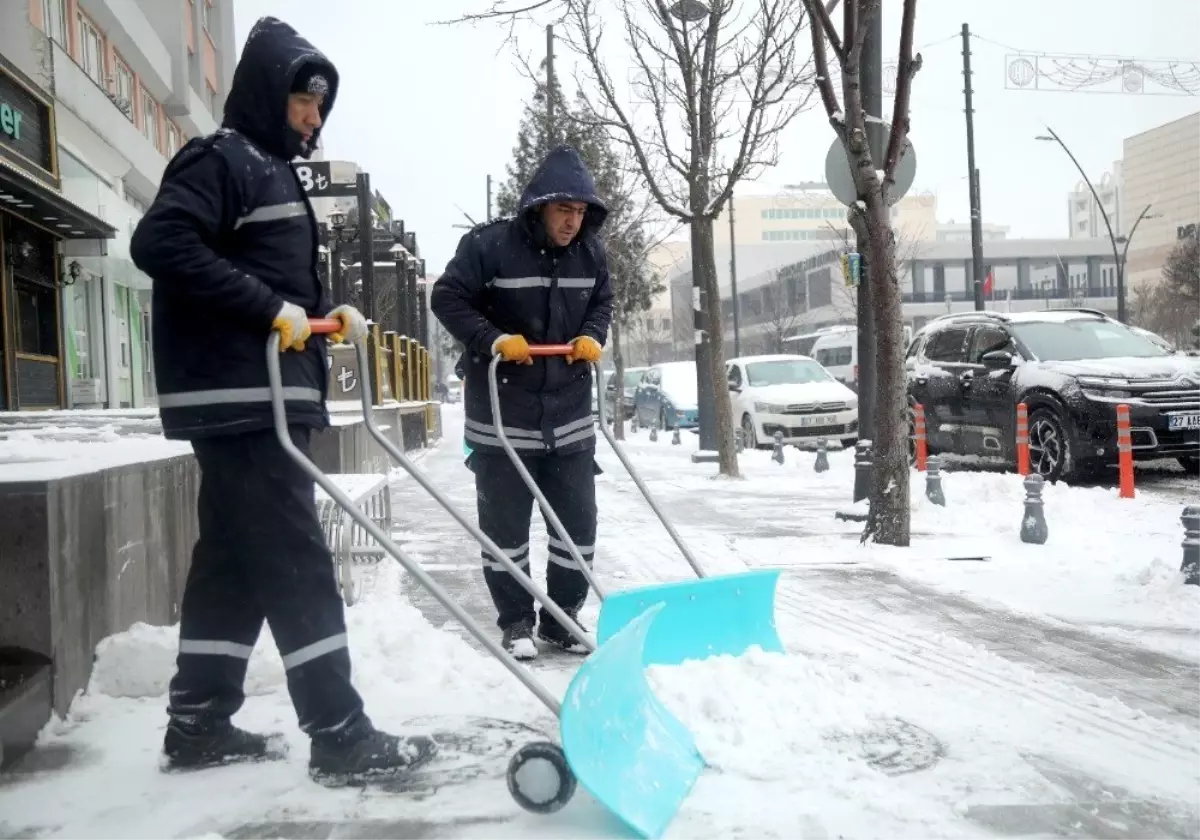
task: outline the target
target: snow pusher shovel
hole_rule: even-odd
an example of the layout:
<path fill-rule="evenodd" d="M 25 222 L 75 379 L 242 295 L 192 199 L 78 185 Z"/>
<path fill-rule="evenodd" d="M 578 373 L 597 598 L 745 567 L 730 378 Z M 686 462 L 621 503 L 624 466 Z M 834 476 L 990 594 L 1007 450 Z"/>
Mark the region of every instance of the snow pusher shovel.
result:
<path fill-rule="evenodd" d="M 511 444 L 502 423 L 496 371 L 501 359 L 496 355 L 489 366 L 489 388 L 494 427 L 501 445 L 535 498 L 548 521 L 601 601 L 596 639 L 603 644 L 649 608 L 658 603 L 665 607 L 648 630 L 643 650 L 644 665 L 668 665 L 725 654 L 737 656 L 756 645 L 769 652 L 784 652 L 775 624 L 775 598 L 780 571 L 770 570 L 709 577 L 663 512 L 607 426 L 604 414 L 604 378 L 599 366 L 593 365 L 597 391 L 598 426 L 655 514 L 698 577 L 696 581 L 671 582 L 611 593 L 606 593 Z M 530 346 L 532 356 L 568 356 L 573 348 L 568 344 Z"/>
<path fill-rule="evenodd" d="M 412 559 L 292 442 L 288 429 L 285 394 L 280 365 L 280 336 L 273 330 L 265 347 L 274 423 L 278 439 L 286 452 L 328 495 L 459 622 L 487 652 L 502 663 L 559 721 L 561 746 L 549 741 L 524 744 L 511 758 L 506 775 L 508 789 L 518 805 L 534 813 L 551 814 L 568 804 L 579 782 L 604 806 L 646 840 L 660 837 L 695 782 L 704 764 L 687 729 L 653 696 L 643 674 L 642 648 L 659 608 L 649 608 L 599 648 L 566 613 L 436 487 L 375 424 L 370 388 L 361 388 L 364 424 L 373 438 L 565 628 L 572 632 L 593 653 L 584 659 L 568 687 L 565 706 L 465 611 L 434 578 Z M 309 319 L 312 333 L 328 335 L 343 329 L 339 319 Z M 365 340 L 355 344 L 360 370 L 370 370 Z M 638 780 L 636 785 L 614 783 L 620 779 Z"/>

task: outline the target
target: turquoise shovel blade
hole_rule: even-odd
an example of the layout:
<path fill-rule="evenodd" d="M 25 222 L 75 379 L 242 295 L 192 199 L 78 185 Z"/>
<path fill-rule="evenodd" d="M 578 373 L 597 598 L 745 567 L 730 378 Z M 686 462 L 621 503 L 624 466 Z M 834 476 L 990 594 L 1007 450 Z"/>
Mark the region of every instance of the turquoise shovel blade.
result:
<path fill-rule="evenodd" d="M 643 645 L 656 619 L 662 616 L 663 607 L 656 604 L 635 617 L 583 661 L 567 689 L 560 716 L 560 731 L 566 760 L 581 786 L 642 838 L 649 840 L 660 837 L 689 793 L 705 765 L 690 733 L 653 695 L 644 674 Z"/>
<path fill-rule="evenodd" d="M 674 665 L 690 659 L 700 659 L 723 654 L 739 656 L 752 646 L 758 646 L 768 652 L 785 652 L 775 624 L 775 597 L 780 572 L 775 569 L 661 584 L 607 594 L 602 602 L 597 629 L 597 644 L 604 644 L 655 603 L 664 606 L 649 629 L 643 651 L 643 665 Z"/>

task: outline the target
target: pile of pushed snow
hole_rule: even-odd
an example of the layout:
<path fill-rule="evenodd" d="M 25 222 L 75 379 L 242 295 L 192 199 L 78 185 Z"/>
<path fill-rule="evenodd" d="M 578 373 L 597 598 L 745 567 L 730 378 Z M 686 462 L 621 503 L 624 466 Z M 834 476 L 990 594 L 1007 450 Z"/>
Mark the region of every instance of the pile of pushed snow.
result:
<path fill-rule="evenodd" d="M 435 627 L 403 596 L 399 565 L 388 562 L 368 570 L 373 575 L 372 596 L 345 612 L 355 685 L 370 700 L 407 707 L 416 699 L 456 694 L 469 698 L 487 697 L 529 699 L 500 663 L 476 651 L 460 636 Z M 128 630 L 103 639 L 97 647 L 89 693 L 108 696 L 141 698 L 164 696 L 174 672 L 179 640 L 179 625 L 166 627 L 137 623 Z M 247 696 L 286 694 L 286 676 L 270 630 L 265 624 L 248 665 L 245 687 Z"/>
<path fill-rule="evenodd" d="M 872 683 L 855 665 L 826 663 L 800 656 L 764 652 L 756 646 L 740 657 L 719 656 L 674 666 L 652 666 L 646 674 L 658 697 L 692 732 L 699 750 L 709 767 L 757 780 L 789 779 L 834 773 L 855 775 L 867 772 L 866 755 L 850 745 L 853 735 L 870 730 L 889 717 L 893 704 L 885 685 Z"/>

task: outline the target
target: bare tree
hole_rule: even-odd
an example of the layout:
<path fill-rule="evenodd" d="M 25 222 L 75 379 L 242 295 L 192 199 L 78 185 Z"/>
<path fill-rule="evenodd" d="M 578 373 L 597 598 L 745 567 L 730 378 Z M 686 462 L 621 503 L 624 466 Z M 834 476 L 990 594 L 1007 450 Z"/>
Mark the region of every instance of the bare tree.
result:
<path fill-rule="evenodd" d="M 761 289 L 763 297 L 762 342 L 766 353 L 785 353 L 784 339 L 791 335 L 805 309 L 803 302 L 796 296 L 789 294 L 787 281 L 777 273 L 775 279 Z"/>
<path fill-rule="evenodd" d="M 1194 236 L 1188 236 L 1178 241 L 1163 265 L 1161 278 L 1138 286 L 1133 291 L 1132 322 L 1169 340 L 1177 347 L 1183 348 L 1194 344 L 1197 334 L 1194 329 L 1200 321 L 1200 241 Z"/>
<path fill-rule="evenodd" d="M 830 124 L 846 150 L 859 200 L 849 211 L 849 221 L 860 241 L 868 242 L 873 323 L 877 340 L 877 379 L 874 463 L 870 511 L 862 539 L 904 547 L 910 542 L 909 483 L 902 308 L 896 265 L 895 240 L 889 213 L 889 192 L 894 186 L 897 167 L 908 144 L 910 94 L 913 78 L 921 65 L 921 57 L 912 55 L 916 0 L 903 0 L 900 41 L 893 113 L 884 160 L 874 162 L 869 144 L 860 75 L 862 53 L 871 15 L 880 13 L 878 0 L 842 0 L 842 28 L 840 33 L 821 0 L 802 0 L 816 24 L 811 30 L 817 87 Z M 830 73 L 829 51 L 840 66 L 842 105 L 839 101 Z"/>
<path fill-rule="evenodd" d="M 650 309 L 632 318 L 627 326 L 627 333 L 629 340 L 629 360 L 636 366 L 652 366 L 668 359 L 671 354 L 672 332 L 670 326 L 670 319 Z"/>

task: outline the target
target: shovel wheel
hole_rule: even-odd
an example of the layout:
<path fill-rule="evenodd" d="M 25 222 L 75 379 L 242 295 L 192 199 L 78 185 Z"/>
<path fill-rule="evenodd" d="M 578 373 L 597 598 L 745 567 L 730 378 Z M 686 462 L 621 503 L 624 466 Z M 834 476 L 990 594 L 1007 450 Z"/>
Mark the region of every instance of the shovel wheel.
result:
<path fill-rule="evenodd" d="M 536 814 L 551 814 L 563 808 L 572 798 L 577 788 L 577 781 L 570 769 L 562 749 L 556 744 L 549 742 L 533 742 L 524 745 L 515 753 L 510 761 L 506 775 L 508 788 L 513 798 L 523 809 Z"/>

